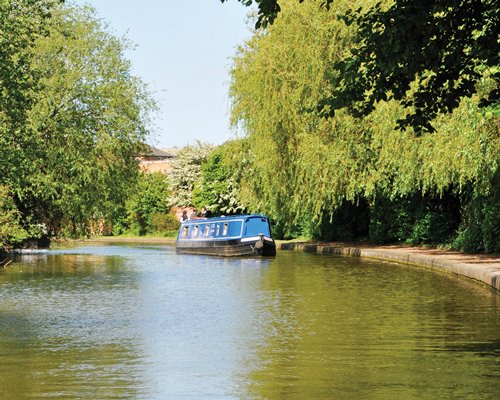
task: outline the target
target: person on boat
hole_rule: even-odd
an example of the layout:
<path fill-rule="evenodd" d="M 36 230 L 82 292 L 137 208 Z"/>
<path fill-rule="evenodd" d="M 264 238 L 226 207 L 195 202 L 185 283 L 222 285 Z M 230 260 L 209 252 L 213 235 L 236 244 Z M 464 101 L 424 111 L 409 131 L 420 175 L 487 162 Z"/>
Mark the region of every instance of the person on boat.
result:
<path fill-rule="evenodd" d="M 209 217 L 209 211 L 204 207 L 203 206 L 199 214 L 198 213 L 198 217 L 202 218 L 206 218 Z"/>
<path fill-rule="evenodd" d="M 183 222 L 189 219 L 188 218 L 187 212 L 188 211 L 184 210 L 183 209 L 182 214 L 180 218 L 180 222 Z"/>
<path fill-rule="evenodd" d="M 195 208 L 194 207 L 192 212 L 189 216 L 189 220 L 192 220 L 197 218 L 197 209 Z"/>

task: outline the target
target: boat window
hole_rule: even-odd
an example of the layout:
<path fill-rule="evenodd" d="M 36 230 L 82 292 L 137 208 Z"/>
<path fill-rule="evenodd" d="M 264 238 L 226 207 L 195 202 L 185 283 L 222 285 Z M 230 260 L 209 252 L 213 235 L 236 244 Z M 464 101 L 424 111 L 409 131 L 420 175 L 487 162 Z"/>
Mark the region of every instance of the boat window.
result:
<path fill-rule="evenodd" d="M 266 236 L 270 236 L 270 231 L 268 221 L 265 217 L 258 217 L 252 216 L 247 218 L 245 222 L 244 235 L 251 237 L 252 236 L 256 236 L 260 234 L 264 234 Z"/>
<path fill-rule="evenodd" d="M 222 234 L 223 236 L 227 235 L 228 231 L 228 224 L 226 223 L 224 223 L 223 228 Z"/>
<path fill-rule="evenodd" d="M 216 226 L 216 230 L 215 235 L 218 236 L 219 234 L 220 228 L 220 224 L 217 224 Z"/>
<path fill-rule="evenodd" d="M 208 236 L 209 234 L 210 227 L 207 223 L 207 225 L 205 225 L 205 236 Z"/>
<path fill-rule="evenodd" d="M 185 238 L 188 236 L 188 228 L 189 230 L 188 226 L 184 226 L 182 232 L 182 237 Z"/>
<path fill-rule="evenodd" d="M 197 237 L 198 236 L 199 226 L 197 225 L 194 226 L 193 237 Z"/>

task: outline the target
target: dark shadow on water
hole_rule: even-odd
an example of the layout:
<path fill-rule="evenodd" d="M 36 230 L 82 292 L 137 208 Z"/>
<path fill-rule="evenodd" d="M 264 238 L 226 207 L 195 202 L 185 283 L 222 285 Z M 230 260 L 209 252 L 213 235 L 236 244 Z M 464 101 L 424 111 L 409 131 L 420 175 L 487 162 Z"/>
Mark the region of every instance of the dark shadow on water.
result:
<path fill-rule="evenodd" d="M 457 344 L 446 346 L 445 351 L 464 353 L 473 353 L 483 357 L 500 357 L 500 340 L 492 340 L 494 341 L 473 343 Z"/>

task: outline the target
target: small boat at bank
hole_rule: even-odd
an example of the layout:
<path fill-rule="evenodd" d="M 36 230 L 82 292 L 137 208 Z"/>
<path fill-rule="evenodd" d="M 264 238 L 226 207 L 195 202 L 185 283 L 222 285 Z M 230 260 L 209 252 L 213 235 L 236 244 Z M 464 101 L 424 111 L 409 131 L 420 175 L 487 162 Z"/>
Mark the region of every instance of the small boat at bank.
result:
<path fill-rule="evenodd" d="M 269 220 L 266 216 L 258 215 L 238 215 L 234 216 L 190 220 L 182 222 L 176 240 L 176 253 L 200 254 L 224 256 L 276 256 L 276 247 L 270 231 Z"/>

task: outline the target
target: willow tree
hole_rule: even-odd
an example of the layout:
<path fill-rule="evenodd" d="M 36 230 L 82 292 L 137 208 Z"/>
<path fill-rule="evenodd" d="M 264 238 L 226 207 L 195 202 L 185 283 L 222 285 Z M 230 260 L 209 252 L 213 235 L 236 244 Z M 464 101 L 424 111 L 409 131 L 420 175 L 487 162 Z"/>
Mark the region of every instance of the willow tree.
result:
<path fill-rule="evenodd" d="M 234 62 L 231 88 L 233 123 L 242 125 L 246 131 L 253 171 L 246 178 L 246 188 L 252 188 L 249 200 L 253 207 L 265 210 L 284 228 L 285 233 L 298 223 L 309 224 L 309 231 L 317 230 L 325 216 L 331 217 L 344 202 L 355 203 L 364 198 L 371 203 L 381 196 L 391 199 L 416 193 L 440 196 L 451 188 L 459 192 L 470 186 L 487 194 L 498 168 L 499 140 L 497 120 L 479 114 L 477 97 L 464 100 L 453 115 L 440 115 L 435 122 L 436 133 L 416 135 L 413 129 L 395 130 L 395 122 L 408 112 L 395 100 L 378 102 L 373 112 L 365 117 L 353 117 L 344 110 L 337 111 L 333 118 L 326 119 L 316 113 L 319 100 L 336 95 L 337 88 L 330 85 L 340 72 L 332 67 L 349 53 L 354 43 L 356 26 L 344 24 L 334 15 L 347 13 L 350 2 L 335 1 L 335 9 L 328 11 L 319 7 L 321 0 L 301 3 L 290 0 L 281 2 L 281 16 L 267 30 L 258 30 L 254 36 L 239 52 Z M 478 93 L 487 93 L 493 83 L 485 76 L 479 80 Z M 418 82 L 414 82 L 411 89 L 416 91 Z"/>
<path fill-rule="evenodd" d="M 301 5 L 293 0 L 281 3 L 281 17 L 265 31 L 257 31 L 254 37 L 241 49 L 234 63 L 230 93 L 233 101 L 232 117 L 234 123 L 241 123 L 246 131 L 253 163 L 253 172 L 247 176 L 246 185 L 254 189 L 254 196 L 249 200 L 253 207 L 268 212 L 283 229 L 286 235 L 301 218 L 317 225 L 324 212 L 331 212 L 346 199 L 354 201 L 361 194 L 360 176 L 367 173 L 366 163 L 369 159 L 366 137 L 359 134 L 359 126 L 351 116 L 343 115 L 331 120 L 323 119 L 313 112 L 320 98 L 330 93 L 326 84 L 329 72 L 328 66 L 340 59 L 351 45 L 352 31 L 330 14 L 318 7 L 319 2 L 307 2 Z M 345 10 L 349 7 L 347 2 L 337 2 L 338 9 Z"/>
<path fill-rule="evenodd" d="M 331 75 L 329 84 L 336 88 L 332 94 L 323 98 L 321 102 L 326 115 L 333 115 L 337 109 L 347 107 L 353 115 L 366 115 L 373 111 L 377 102 L 390 98 L 400 101 L 407 111 L 398 122 L 400 127 L 412 126 L 416 131 L 435 131 L 432 122 L 438 114 L 445 114 L 456 109 L 463 98 L 469 98 L 477 94 L 481 97 L 480 106 L 486 115 L 500 115 L 499 86 L 500 80 L 498 42 L 500 13 L 497 0 L 431 0 L 403 0 L 381 1 L 375 4 L 357 3 L 358 9 L 339 12 L 336 0 L 322 0 L 318 5 L 327 9 L 334 4 L 334 12 L 348 24 L 356 24 L 355 46 L 331 67 L 341 74 Z M 257 4 L 256 28 L 272 24 L 280 16 L 283 0 L 238 0 L 245 5 Z M 477 90 L 486 71 L 495 83 L 486 91 Z M 297 0 L 299 4 L 305 0 Z"/>

